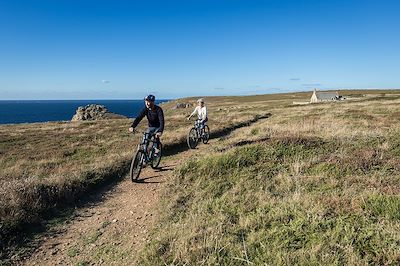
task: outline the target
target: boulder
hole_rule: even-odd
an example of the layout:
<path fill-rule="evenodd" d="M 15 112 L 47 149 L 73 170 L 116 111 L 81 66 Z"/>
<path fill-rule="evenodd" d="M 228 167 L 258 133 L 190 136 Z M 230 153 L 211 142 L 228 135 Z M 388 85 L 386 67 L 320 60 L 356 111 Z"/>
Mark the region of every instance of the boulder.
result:
<path fill-rule="evenodd" d="M 193 107 L 193 104 L 191 103 L 176 103 L 176 105 L 171 109 L 180 109 Z"/>
<path fill-rule="evenodd" d="M 125 116 L 113 113 L 108 111 L 108 109 L 103 105 L 92 104 L 88 105 L 84 106 L 86 107 L 81 106 L 77 109 L 75 114 L 72 118 L 71 121 L 81 121 L 92 120 L 113 119 L 121 119 L 126 118 Z"/>

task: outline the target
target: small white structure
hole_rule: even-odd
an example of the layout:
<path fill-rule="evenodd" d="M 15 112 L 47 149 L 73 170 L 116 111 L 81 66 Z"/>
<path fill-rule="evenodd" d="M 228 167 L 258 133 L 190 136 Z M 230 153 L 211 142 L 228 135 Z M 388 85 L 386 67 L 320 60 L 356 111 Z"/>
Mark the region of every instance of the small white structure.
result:
<path fill-rule="evenodd" d="M 345 99 L 341 96 L 339 94 L 336 90 L 336 92 L 324 91 L 317 91 L 315 88 L 314 90 L 310 100 L 310 103 L 324 102 L 327 101 L 337 101 Z"/>

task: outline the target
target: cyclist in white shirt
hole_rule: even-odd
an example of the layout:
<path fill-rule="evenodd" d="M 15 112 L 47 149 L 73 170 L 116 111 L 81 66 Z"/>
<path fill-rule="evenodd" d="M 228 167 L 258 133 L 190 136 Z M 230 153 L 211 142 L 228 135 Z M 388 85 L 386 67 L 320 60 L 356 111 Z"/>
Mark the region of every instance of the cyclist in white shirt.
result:
<path fill-rule="evenodd" d="M 201 123 L 201 128 L 203 129 L 205 124 L 208 120 L 207 111 L 207 109 L 204 103 L 204 99 L 202 98 L 201 98 L 197 100 L 198 105 L 190 115 L 190 116 L 186 119 L 191 120 L 189 119 L 197 113 L 198 119 Z"/>

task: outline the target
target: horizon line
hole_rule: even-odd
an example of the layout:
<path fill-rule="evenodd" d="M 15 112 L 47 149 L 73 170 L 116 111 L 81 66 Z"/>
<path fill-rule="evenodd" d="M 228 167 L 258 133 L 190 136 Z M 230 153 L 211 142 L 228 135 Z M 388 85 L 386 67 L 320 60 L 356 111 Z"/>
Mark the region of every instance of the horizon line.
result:
<path fill-rule="evenodd" d="M 325 88 L 321 89 L 317 88 L 306 90 L 290 91 L 292 90 L 285 91 L 283 90 L 278 92 L 264 93 L 256 94 L 258 93 L 250 94 L 243 94 L 221 95 L 197 95 L 185 96 L 174 98 L 163 98 L 155 101 L 174 100 L 187 98 L 204 97 L 240 97 L 250 96 L 265 95 L 276 94 L 299 93 L 303 93 L 310 92 L 312 93 L 315 89 L 319 91 L 328 91 L 353 90 L 357 91 L 366 90 L 387 90 L 389 91 L 400 90 L 400 88 L 371 88 L 373 87 L 367 88 Z M 118 101 L 143 100 L 143 98 L 135 99 L 122 99 L 120 98 L 116 99 L 104 98 L 102 99 L 0 99 L 0 101 L 100 101 L 104 100 L 111 101 Z"/>

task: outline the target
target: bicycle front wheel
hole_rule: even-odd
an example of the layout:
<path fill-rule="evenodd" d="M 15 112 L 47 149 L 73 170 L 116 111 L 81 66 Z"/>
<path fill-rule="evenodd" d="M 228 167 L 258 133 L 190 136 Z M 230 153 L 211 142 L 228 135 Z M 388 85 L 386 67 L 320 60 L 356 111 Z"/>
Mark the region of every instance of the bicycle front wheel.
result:
<path fill-rule="evenodd" d="M 140 150 L 136 152 L 136 153 L 132 160 L 130 170 L 130 175 L 132 182 L 138 181 L 137 180 L 141 171 L 143 163 L 144 155 L 143 151 Z"/>
<path fill-rule="evenodd" d="M 152 168 L 154 169 L 158 168 L 159 165 L 161 160 L 162 154 L 162 144 L 160 143 L 158 143 L 157 148 L 158 148 L 158 152 L 156 154 L 154 148 L 153 150 L 153 155 L 151 165 Z"/>
<path fill-rule="evenodd" d="M 195 128 L 192 128 L 189 132 L 188 136 L 187 137 L 187 143 L 190 149 L 192 149 L 196 148 L 196 147 L 198 143 L 198 141 L 197 132 Z"/>
<path fill-rule="evenodd" d="M 208 126 L 209 125 L 205 125 L 203 131 L 203 133 L 202 140 L 204 144 L 207 144 L 209 140 L 210 136 L 210 130 Z"/>

